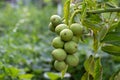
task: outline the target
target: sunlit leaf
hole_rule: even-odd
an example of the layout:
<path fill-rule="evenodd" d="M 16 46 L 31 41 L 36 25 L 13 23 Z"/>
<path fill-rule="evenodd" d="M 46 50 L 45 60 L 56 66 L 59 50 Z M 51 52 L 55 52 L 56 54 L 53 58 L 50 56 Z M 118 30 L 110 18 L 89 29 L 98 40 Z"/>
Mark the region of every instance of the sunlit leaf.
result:
<path fill-rule="evenodd" d="M 81 22 L 83 22 L 85 17 L 86 17 L 87 4 L 86 4 L 85 0 L 83 0 L 83 3 L 81 13 Z"/>
<path fill-rule="evenodd" d="M 99 58 L 95 61 L 95 65 L 94 76 L 94 80 L 102 80 L 102 72 L 103 74 L 102 68 L 101 61 L 100 63 L 101 59 Z"/>
<path fill-rule="evenodd" d="M 96 0 L 85 0 L 89 9 L 96 9 Z"/>
<path fill-rule="evenodd" d="M 11 75 L 13 77 L 17 77 L 19 74 L 19 69 L 18 69 L 15 67 L 7 67 L 9 68 L 5 67 L 5 71 L 7 75 Z"/>
<path fill-rule="evenodd" d="M 5 74 L 0 74 L 0 80 L 4 80 Z"/>
<path fill-rule="evenodd" d="M 94 76 L 94 69 L 95 65 L 94 58 L 95 57 L 91 56 L 89 58 L 85 60 L 84 65 L 85 69 L 90 75 Z"/>
<path fill-rule="evenodd" d="M 110 78 L 110 80 L 119 80 L 120 78 L 120 68 L 118 71 L 113 74 Z"/>
<path fill-rule="evenodd" d="M 70 0 L 67 0 L 64 5 L 64 14 L 65 22 L 67 25 L 69 21 L 67 20 L 69 20 L 70 8 Z"/>
<path fill-rule="evenodd" d="M 85 72 L 82 77 L 81 80 L 89 80 L 89 74 L 86 72 Z"/>
<path fill-rule="evenodd" d="M 63 78 L 68 68 L 68 64 L 66 67 L 61 73 L 62 74 L 61 78 Z"/>
<path fill-rule="evenodd" d="M 60 76 L 60 75 L 57 74 L 53 72 L 48 72 L 46 73 L 49 79 L 52 80 L 56 80 L 61 77 Z"/>
<path fill-rule="evenodd" d="M 97 53 L 99 46 L 98 33 L 97 31 L 93 31 L 93 36 L 94 40 L 93 41 L 93 45 L 94 53 Z"/>
<path fill-rule="evenodd" d="M 19 75 L 19 78 L 22 80 L 31 80 L 31 78 L 35 75 L 31 74 L 23 74 Z"/>

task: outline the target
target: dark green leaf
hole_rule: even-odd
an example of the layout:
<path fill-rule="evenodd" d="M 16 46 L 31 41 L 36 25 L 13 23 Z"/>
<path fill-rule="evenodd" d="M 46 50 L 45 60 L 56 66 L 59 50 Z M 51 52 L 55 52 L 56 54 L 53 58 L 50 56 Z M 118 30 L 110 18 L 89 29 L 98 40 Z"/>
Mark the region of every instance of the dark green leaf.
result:
<path fill-rule="evenodd" d="M 109 32 L 111 32 L 116 29 L 116 33 L 117 31 L 117 29 L 115 28 L 120 27 L 118 25 L 120 22 L 118 23 L 119 22 L 111 24 L 110 29 L 109 27 Z"/>
<path fill-rule="evenodd" d="M 84 26 L 93 30 L 100 30 L 101 26 L 98 24 L 94 24 L 90 22 L 90 20 L 85 19 L 83 23 Z"/>
<path fill-rule="evenodd" d="M 120 32 L 120 20 L 115 30 L 116 32 Z"/>
<path fill-rule="evenodd" d="M 99 14 L 90 14 L 92 15 L 88 14 L 87 19 L 89 19 L 93 24 L 97 24 L 101 23 L 102 20 Z"/>
<path fill-rule="evenodd" d="M 119 46 L 120 46 L 120 32 L 110 32 L 110 34 L 109 32 L 101 42 L 103 42 L 113 44 Z"/>
<path fill-rule="evenodd" d="M 104 52 L 106 52 L 112 55 L 119 56 L 120 56 L 120 46 L 118 46 L 110 44 L 103 44 L 101 48 Z"/>
<path fill-rule="evenodd" d="M 110 0 L 97 0 L 97 2 L 101 2 L 102 3 L 112 1 Z"/>

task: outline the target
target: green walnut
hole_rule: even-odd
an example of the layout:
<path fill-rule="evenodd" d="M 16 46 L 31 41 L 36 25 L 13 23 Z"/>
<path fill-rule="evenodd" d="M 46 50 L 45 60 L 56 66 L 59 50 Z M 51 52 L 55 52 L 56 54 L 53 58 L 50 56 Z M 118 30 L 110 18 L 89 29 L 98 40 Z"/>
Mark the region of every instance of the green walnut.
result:
<path fill-rule="evenodd" d="M 65 43 L 64 48 L 66 52 L 70 54 L 75 54 L 73 53 L 77 52 L 78 46 L 76 42 L 72 41 L 69 41 Z"/>
<path fill-rule="evenodd" d="M 50 22 L 48 26 L 50 31 L 55 32 L 55 28 L 51 22 Z"/>
<path fill-rule="evenodd" d="M 67 53 L 62 49 L 56 49 L 52 51 L 52 54 L 53 58 L 59 61 L 61 61 L 65 60 L 65 59 L 67 55 Z"/>
<path fill-rule="evenodd" d="M 72 41 L 77 42 L 75 43 L 79 43 L 79 37 L 77 36 L 73 36 Z"/>
<path fill-rule="evenodd" d="M 66 64 L 64 61 L 57 61 L 57 59 L 54 63 L 54 66 L 57 71 L 61 71 L 65 69 L 67 65 Z"/>
<path fill-rule="evenodd" d="M 57 36 L 59 37 L 55 37 L 52 42 L 52 46 L 55 48 L 63 48 L 64 44 L 64 41 L 61 40 L 61 37 Z"/>
<path fill-rule="evenodd" d="M 63 41 L 70 41 L 71 40 L 73 36 L 73 32 L 69 29 L 64 29 L 60 32 L 60 36 Z"/>
<path fill-rule="evenodd" d="M 79 36 L 82 34 L 82 25 L 78 23 L 74 23 L 72 24 L 71 24 L 70 28 L 72 31 L 74 35 Z"/>
<path fill-rule="evenodd" d="M 50 20 L 54 26 L 56 26 L 61 23 L 62 23 L 62 18 L 60 16 L 56 15 L 52 15 L 50 18 Z"/>
<path fill-rule="evenodd" d="M 59 35 L 60 33 L 63 29 L 67 29 L 69 27 L 65 24 L 60 24 L 55 28 L 55 32 Z"/>
<path fill-rule="evenodd" d="M 73 55 L 67 55 L 66 59 L 65 60 L 66 63 L 70 66 L 77 66 L 79 62 L 79 58 L 77 56 Z"/>

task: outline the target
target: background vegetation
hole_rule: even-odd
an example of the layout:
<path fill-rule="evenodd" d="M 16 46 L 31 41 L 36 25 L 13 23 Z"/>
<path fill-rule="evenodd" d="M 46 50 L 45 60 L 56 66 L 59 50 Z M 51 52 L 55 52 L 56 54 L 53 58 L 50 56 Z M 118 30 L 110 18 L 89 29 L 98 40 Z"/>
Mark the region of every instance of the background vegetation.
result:
<path fill-rule="evenodd" d="M 43 8 L 36 6 L 37 5 L 30 3 L 28 6 L 24 5 L 21 1 L 18 5 L 20 6 L 18 8 L 14 8 L 8 3 L 1 1 L 0 4 L 0 80 L 46 80 L 50 79 L 51 80 L 55 80 L 60 79 L 60 75 L 58 74 L 57 73 L 52 65 L 53 60 L 51 56 L 51 50 L 52 52 L 53 48 L 51 45 L 51 41 L 55 35 L 48 30 L 49 19 L 52 14 L 56 14 L 57 10 L 56 6 L 53 6 L 52 2 L 49 0 L 45 0 L 46 6 L 42 7 Z M 68 72 L 65 76 L 64 80 L 79 80 L 85 71 L 83 64 L 86 58 L 91 54 L 92 54 L 92 42 L 91 38 L 87 38 L 84 42 L 84 44 L 81 40 L 80 43 L 79 50 L 77 54 L 80 58 L 80 62 L 78 66 L 73 68 L 69 67 Z M 103 74 L 103 80 L 108 80 L 111 75 L 119 69 L 120 69 L 120 57 L 117 57 L 109 55 L 99 50 L 99 55 L 102 56 L 102 63 L 104 71 Z"/>

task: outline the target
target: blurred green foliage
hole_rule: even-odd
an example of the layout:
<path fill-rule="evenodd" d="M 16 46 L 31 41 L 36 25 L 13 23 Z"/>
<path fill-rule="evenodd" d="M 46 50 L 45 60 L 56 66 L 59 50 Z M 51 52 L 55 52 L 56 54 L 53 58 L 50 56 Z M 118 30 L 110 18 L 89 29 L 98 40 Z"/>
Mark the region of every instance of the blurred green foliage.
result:
<path fill-rule="evenodd" d="M 6 69 L 0 72 L 1 73 L 0 75 L 4 77 L 4 79 L 8 80 L 7 76 L 8 77 L 15 77 L 13 75 L 17 76 L 20 80 L 21 76 L 24 77 L 28 76 L 27 73 L 39 75 L 37 80 L 43 78 L 43 77 L 42 73 L 46 71 L 50 71 L 51 65 L 52 64 L 48 64 L 51 62 L 50 52 L 52 47 L 48 47 L 50 46 L 51 35 L 51 32 L 49 32 L 48 27 L 49 19 L 50 15 L 51 15 L 56 12 L 54 8 L 53 10 L 53 7 L 48 5 L 48 6 L 41 9 L 39 9 L 34 6 L 29 7 L 25 6 L 14 9 L 8 4 L 7 3 L 6 7 L 0 9 L 0 49 L 0 60 L 1 64 L 4 64 L 4 67 L 2 67 Z M 4 74 L 10 70 L 11 72 L 16 70 L 16 74 L 15 75 L 15 71 L 14 74 L 10 73 L 11 74 Z M 21 69 L 22 69 L 23 73 L 21 73 Z M 19 77 L 18 74 L 21 74 Z M 12 79 L 15 80 L 14 78 Z M 19 70 L 20 68 L 20 72 Z M 24 74 L 26 75 L 23 75 Z"/>
<path fill-rule="evenodd" d="M 60 78 L 59 74 L 53 73 L 56 72 L 52 65 L 53 60 L 52 59 L 51 54 L 50 54 L 53 49 L 53 47 L 51 47 L 51 41 L 55 35 L 48 30 L 49 19 L 52 14 L 56 14 L 56 10 L 53 6 L 49 5 L 41 9 L 34 6 L 35 5 L 27 6 L 19 6 L 19 8 L 13 8 L 8 4 L 0 3 L 2 7 L 1 9 L 0 7 L 0 80 L 42 80 L 55 79 L 60 80 Z M 63 80 L 79 80 L 85 71 L 83 64 L 86 58 L 91 54 L 92 54 L 92 45 L 90 37 L 83 42 L 80 42 L 79 50 L 77 54 L 79 56 L 80 60 L 80 64 L 76 67 L 73 68 L 69 67 L 68 69 L 68 73 L 70 73 L 71 77 L 64 78 Z M 104 53 L 106 55 L 103 55 L 103 52 L 99 51 L 99 52 L 103 59 L 102 64 L 104 69 L 103 80 L 107 80 L 111 76 L 113 72 L 117 71 L 120 66 L 119 64 L 120 60 L 119 58 L 112 57 Z"/>

